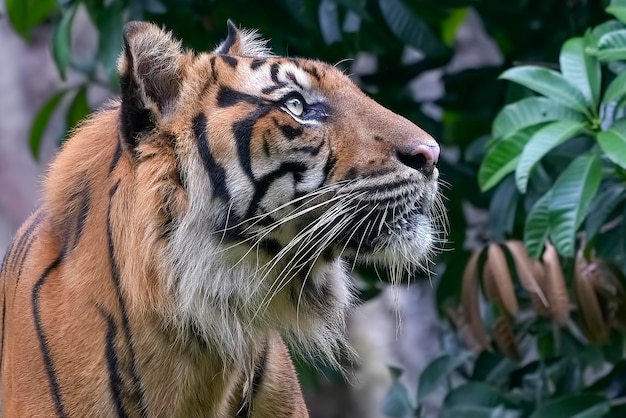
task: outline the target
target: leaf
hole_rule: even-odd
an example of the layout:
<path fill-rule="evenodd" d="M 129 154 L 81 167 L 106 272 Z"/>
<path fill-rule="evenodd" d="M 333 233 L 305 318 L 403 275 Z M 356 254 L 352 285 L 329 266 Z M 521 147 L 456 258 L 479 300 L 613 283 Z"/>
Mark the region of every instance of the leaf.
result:
<path fill-rule="evenodd" d="M 558 102 L 589 117 L 590 117 L 589 108 L 590 103 L 585 98 L 583 94 L 578 88 L 556 71 L 541 67 L 535 66 L 521 66 L 509 69 L 502 73 L 499 78 L 515 82 Z"/>
<path fill-rule="evenodd" d="M 613 15 L 621 21 L 626 23 L 626 1 L 622 0 L 611 0 L 610 5 L 605 9 L 607 13 L 609 13 Z"/>
<path fill-rule="evenodd" d="M 564 43 L 561 49 L 559 60 L 562 74 L 570 83 L 579 88 L 594 111 L 598 106 L 601 82 L 601 75 L 600 66 L 597 58 L 585 52 L 585 43 L 582 37 L 578 37 L 570 39 Z"/>
<path fill-rule="evenodd" d="M 605 189 L 598 192 L 589 210 L 589 213 L 586 220 L 585 231 L 585 236 L 588 241 L 592 239 L 597 233 L 618 204 L 622 202 L 626 196 L 626 190 L 620 185 L 610 184 Z"/>
<path fill-rule="evenodd" d="M 626 94 L 626 71 L 619 74 L 616 78 L 611 81 L 606 90 L 603 97 L 602 104 L 606 106 L 607 105 L 614 101 L 623 99 Z"/>
<path fill-rule="evenodd" d="M 519 189 L 522 193 L 526 193 L 529 177 L 532 169 L 543 157 L 556 147 L 577 134 L 585 128 L 585 124 L 580 122 L 564 120 L 550 123 L 538 130 L 530 139 L 522 151 L 516 170 L 516 182 Z"/>
<path fill-rule="evenodd" d="M 444 399 L 443 407 L 447 408 L 458 405 L 494 407 L 503 401 L 502 397 L 498 389 L 493 386 L 482 382 L 471 381 L 455 388 L 449 392 Z"/>
<path fill-rule="evenodd" d="M 441 35 L 442 39 L 447 45 L 452 46 L 457 35 L 458 29 L 465 20 L 467 16 L 469 9 L 467 6 L 462 8 L 457 8 L 450 10 L 448 15 L 441 23 Z"/>
<path fill-rule="evenodd" d="M 598 44 L 601 37 L 607 33 L 617 30 L 621 29 L 625 26 L 622 23 L 616 20 L 609 20 L 598 25 L 591 29 L 586 32 L 584 37 L 586 46 L 586 52 L 597 56 L 598 50 Z"/>
<path fill-rule="evenodd" d="M 505 408 L 501 406 L 495 408 L 478 406 L 471 406 L 459 405 L 448 409 L 444 409 L 440 415 L 440 418 L 517 418 L 521 416 L 521 412 Z"/>
<path fill-rule="evenodd" d="M 582 114 L 545 97 L 534 96 L 522 99 L 516 102 L 507 105 L 502 108 L 494 120 L 492 127 L 492 136 L 496 138 L 503 138 L 509 136 L 518 131 L 525 128 L 542 123 L 560 120 L 584 121 L 585 119 Z"/>
<path fill-rule="evenodd" d="M 546 402 L 537 408 L 530 418 L 600 418 L 605 416 L 610 410 L 610 405 L 606 398 L 600 395 L 585 393 L 567 395 L 557 399 Z"/>
<path fill-rule="evenodd" d="M 68 10 L 64 12 L 61 19 L 54 29 L 52 43 L 52 55 L 58 70 L 61 78 L 65 81 L 66 75 L 66 71 L 70 64 L 71 60 L 71 36 L 72 24 L 77 8 L 76 4 Z"/>
<path fill-rule="evenodd" d="M 420 376 L 418 386 L 418 403 L 420 403 L 429 395 L 444 384 L 445 384 L 451 372 L 462 364 L 467 360 L 468 356 L 467 354 L 456 356 L 445 354 L 432 361 L 424 370 Z"/>
<path fill-rule="evenodd" d="M 548 191 L 537 201 L 528 215 L 525 222 L 524 233 L 524 243 L 528 256 L 534 259 L 538 259 L 542 255 L 543 246 L 550 232 L 549 209 L 552 192 Z"/>
<path fill-rule="evenodd" d="M 489 223 L 492 240 L 503 240 L 513 231 L 518 200 L 518 195 L 513 176 L 508 176 L 499 186 L 495 191 L 489 203 Z"/>
<path fill-rule="evenodd" d="M 49 16 L 56 7 L 56 0 L 6 0 L 6 11 L 10 22 L 15 31 L 23 38 L 27 39 L 31 29 Z"/>
<path fill-rule="evenodd" d="M 406 387 L 400 380 L 403 371 L 394 367 L 389 367 L 392 378 L 392 383 L 388 392 L 382 402 L 382 411 L 386 416 L 394 418 L 402 418 L 414 416 L 414 407 L 412 404 Z"/>
<path fill-rule="evenodd" d="M 497 141 L 487 153 L 479 169 L 478 178 L 479 185 L 482 191 L 487 191 L 497 184 L 507 175 L 515 170 L 518 164 L 519 158 L 525 145 L 530 139 L 531 135 L 537 130 L 530 128 L 519 132 L 513 136 Z"/>
<path fill-rule="evenodd" d="M 73 129 L 89 114 L 91 110 L 87 98 L 87 89 L 85 85 L 79 89 L 75 95 L 73 100 L 68 109 L 67 118 L 67 126 L 69 130 Z"/>
<path fill-rule="evenodd" d="M 597 134 L 597 141 L 605 155 L 614 163 L 622 168 L 626 168 L 626 121 L 622 119 L 616 123 L 610 128 L 608 130 L 602 131 Z"/>
<path fill-rule="evenodd" d="M 626 29 L 620 29 L 607 33 L 601 37 L 598 43 L 598 58 L 602 61 L 613 61 L 626 59 Z"/>
<path fill-rule="evenodd" d="M 596 154 L 583 154 L 574 160 L 557 179 L 552 189 L 552 197 L 550 201 L 550 236 L 559 253 L 567 257 L 573 257 L 574 253 L 576 232 L 586 215 L 589 206 L 598 189 L 602 176 L 602 163 Z"/>
<path fill-rule="evenodd" d="M 442 42 L 436 37 L 424 21 L 420 18 L 408 7 L 404 4 L 402 0 L 379 0 L 378 3 L 382 14 L 389 28 L 398 39 L 422 52 L 426 55 L 439 55 L 446 49 Z"/>
<path fill-rule="evenodd" d="M 123 42 L 122 34 L 123 30 L 123 2 L 113 2 L 109 7 L 101 11 L 97 16 L 97 25 L 99 32 L 99 45 L 98 58 L 102 63 L 109 79 L 112 85 L 118 85 L 117 78 L 117 59 L 121 51 L 121 47 Z"/>
<path fill-rule="evenodd" d="M 57 107 L 66 92 L 63 90 L 58 92 L 49 99 L 40 109 L 36 116 L 31 128 L 29 140 L 29 147 L 34 158 L 38 160 L 39 159 L 41 144 L 45 130 L 51 116 Z"/>

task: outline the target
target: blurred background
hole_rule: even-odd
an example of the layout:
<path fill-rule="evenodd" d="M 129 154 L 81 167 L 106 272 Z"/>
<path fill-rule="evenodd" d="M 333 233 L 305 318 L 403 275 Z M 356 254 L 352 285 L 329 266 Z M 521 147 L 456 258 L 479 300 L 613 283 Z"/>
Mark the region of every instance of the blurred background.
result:
<path fill-rule="evenodd" d="M 296 360 L 312 417 L 579 417 L 626 416 L 626 280 L 626 208 L 626 128 L 623 109 L 626 102 L 626 1 L 615 0 L 2 0 L 0 7 L 0 49 L 4 57 L 0 72 L 0 253 L 4 253 L 17 229 L 38 202 L 40 175 L 71 128 L 119 91 L 115 62 L 121 47 L 122 27 L 127 20 L 150 20 L 166 27 L 188 47 L 201 52 L 213 49 L 226 35 L 226 19 L 260 32 L 277 54 L 321 59 L 342 68 L 374 99 L 422 127 L 441 143 L 443 152 L 439 167 L 449 222 L 447 239 L 429 276 L 411 277 L 411 285 L 391 288 L 381 276 L 362 267 L 356 270 L 361 302 L 350 319 L 349 333 L 359 358 L 346 364 L 344 374 L 317 362 Z"/>

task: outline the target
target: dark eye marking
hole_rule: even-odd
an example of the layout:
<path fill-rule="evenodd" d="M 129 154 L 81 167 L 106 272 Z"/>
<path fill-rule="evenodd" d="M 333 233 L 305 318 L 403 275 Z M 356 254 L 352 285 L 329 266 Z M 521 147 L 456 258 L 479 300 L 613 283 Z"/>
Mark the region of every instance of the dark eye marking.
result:
<path fill-rule="evenodd" d="M 234 69 L 235 68 L 237 67 L 238 61 L 237 59 L 231 56 L 227 55 L 220 55 L 224 62 Z"/>
<path fill-rule="evenodd" d="M 218 92 L 217 99 L 217 103 L 218 107 L 228 107 L 236 105 L 243 102 L 252 104 L 257 105 L 265 104 L 267 102 L 261 98 L 231 89 L 230 87 L 221 86 Z"/>
<path fill-rule="evenodd" d="M 279 84 L 275 84 L 269 87 L 263 88 L 262 91 L 263 94 L 269 94 L 278 89 L 285 87 L 288 84 L 286 83 L 277 83 Z"/>

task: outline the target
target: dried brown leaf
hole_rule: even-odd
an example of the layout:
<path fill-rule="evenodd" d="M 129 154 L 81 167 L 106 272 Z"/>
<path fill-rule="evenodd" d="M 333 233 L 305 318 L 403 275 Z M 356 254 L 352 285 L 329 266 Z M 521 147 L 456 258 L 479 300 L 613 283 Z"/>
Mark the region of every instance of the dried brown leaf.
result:
<path fill-rule="evenodd" d="M 518 302 L 515 293 L 513 281 L 507 263 L 505 255 L 501 247 L 495 243 L 491 243 L 488 248 L 488 253 L 487 264 L 491 273 L 497 294 L 496 300 L 500 302 L 505 311 L 510 315 L 515 316 L 518 310 Z"/>
<path fill-rule="evenodd" d="M 466 265 L 463 273 L 461 295 L 461 301 L 463 317 L 471 335 L 481 349 L 491 349 L 489 341 L 480 313 L 478 294 L 478 263 L 481 251 L 476 250 L 470 257 Z"/>
<path fill-rule="evenodd" d="M 507 356 L 516 361 L 521 361 L 521 356 L 512 325 L 505 316 L 498 317 L 494 324 L 493 334 L 497 347 Z"/>
<path fill-rule="evenodd" d="M 547 308 L 548 306 L 548 302 L 539 282 L 535 269 L 533 261 L 527 255 L 524 245 L 521 241 L 514 240 L 510 240 L 505 243 L 514 261 L 518 276 L 522 287 L 530 293 L 536 295 L 543 306 Z"/>
<path fill-rule="evenodd" d="M 586 261 L 581 251 L 579 251 L 576 258 L 574 280 L 574 286 L 579 307 L 586 335 L 592 343 L 601 343 L 607 340 L 608 336 L 608 331 L 602 311 L 599 304 L 598 297 L 594 288 L 594 283 L 603 280 L 599 273 L 598 265 Z"/>
<path fill-rule="evenodd" d="M 545 291 L 547 299 L 550 305 L 550 312 L 555 322 L 559 325 L 565 325 L 569 318 L 569 300 L 567 288 L 560 263 L 558 254 L 554 246 L 547 241 L 546 246 L 542 258 L 546 271 L 546 282 Z"/>

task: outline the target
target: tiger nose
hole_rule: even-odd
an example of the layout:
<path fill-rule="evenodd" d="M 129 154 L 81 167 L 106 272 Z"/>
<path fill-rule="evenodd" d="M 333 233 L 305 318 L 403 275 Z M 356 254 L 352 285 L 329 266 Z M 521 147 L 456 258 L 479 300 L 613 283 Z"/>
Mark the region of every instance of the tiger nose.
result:
<path fill-rule="evenodd" d="M 439 145 L 434 145 L 418 144 L 417 146 L 407 149 L 397 150 L 397 156 L 399 161 L 409 167 L 419 171 L 428 177 L 432 174 L 439 158 L 440 150 Z"/>

